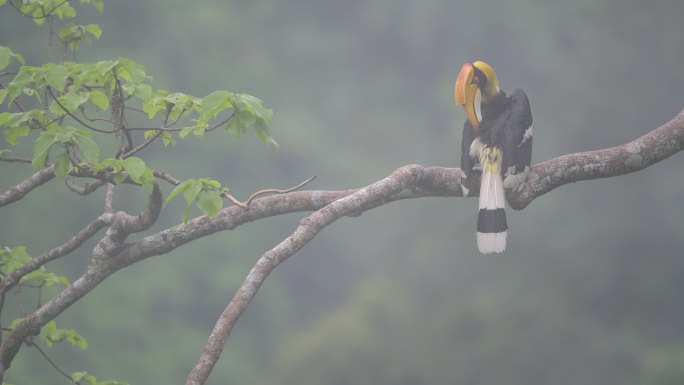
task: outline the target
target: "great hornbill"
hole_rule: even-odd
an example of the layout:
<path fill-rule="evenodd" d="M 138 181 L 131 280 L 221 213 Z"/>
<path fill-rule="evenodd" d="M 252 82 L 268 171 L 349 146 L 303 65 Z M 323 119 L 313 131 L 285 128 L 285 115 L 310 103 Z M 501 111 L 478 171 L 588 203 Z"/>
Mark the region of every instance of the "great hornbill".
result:
<path fill-rule="evenodd" d="M 468 196 L 472 172 L 481 170 L 481 178 L 479 198 L 479 211 L 477 225 L 477 245 L 481 253 L 500 253 L 505 249 L 508 228 L 506 219 L 504 188 L 511 190 L 519 189 L 526 180 L 531 160 L 533 121 L 528 97 L 522 90 L 516 89 L 508 96 L 501 90 L 497 77 L 491 66 L 482 61 L 463 64 L 455 84 L 455 103 L 464 107 L 467 119 L 464 125 L 462 140 L 461 168 L 465 175 L 462 181 L 464 195 Z"/>

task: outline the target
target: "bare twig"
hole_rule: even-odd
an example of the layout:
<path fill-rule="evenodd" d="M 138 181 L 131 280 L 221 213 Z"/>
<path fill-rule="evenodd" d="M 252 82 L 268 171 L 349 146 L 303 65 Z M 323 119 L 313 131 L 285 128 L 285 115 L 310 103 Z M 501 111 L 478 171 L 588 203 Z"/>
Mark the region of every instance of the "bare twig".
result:
<path fill-rule="evenodd" d="M 134 148 L 121 155 L 121 158 L 126 158 L 133 155 L 146 147 L 162 135 L 163 132 L 160 128 L 157 133 L 143 141 L 143 142 Z"/>
<path fill-rule="evenodd" d="M 65 183 L 68 188 L 72 191 L 82 196 L 86 196 L 95 191 L 102 186 L 106 184 L 106 182 L 101 180 L 92 180 L 85 184 L 85 186 L 81 187 L 75 184 L 72 177 L 68 176 L 65 179 Z"/>
<path fill-rule="evenodd" d="M 256 198 L 261 195 L 273 193 L 274 194 L 282 194 L 298 190 L 307 184 L 313 181 L 317 176 L 313 176 L 299 184 L 293 187 L 286 189 L 266 189 L 258 191 L 252 194 L 244 204 L 248 207 L 252 201 Z"/>
<path fill-rule="evenodd" d="M 28 163 L 29 165 L 33 161 L 29 158 L 20 157 L 0 156 L 0 161 L 4 162 L 13 163 Z"/>
<path fill-rule="evenodd" d="M 222 197 L 229 200 L 235 205 L 244 209 L 246 209 L 248 206 L 245 204 L 236 199 L 235 197 L 228 193 L 229 192 L 223 191 L 225 192 L 221 193 L 221 197 Z"/>
<path fill-rule="evenodd" d="M 180 185 L 181 181 L 167 173 L 162 171 L 153 170 L 153 175 L 158 178 L 163 180 L 175 186 Z"/>
<path fill-rule="evenodd" d="M 51 87 L 47 86 L 49 87 L 46 88 L 53 99 L 63 112 L 83 126 L 93 131 L 103 133 L 112 133 L 108 130 L 102 130 L 94 127 L 85 122 L 79 118 L 70 111 L 63 105 L 62 105 L 57 96 L 53 92 Z"/>
<path fill-rule="evenodd" d="M 72 381 L 72 377 L 58 366 L 52 359 L 50 359 L 48 355 L 31 339 L 29 339 L 28 342 L 29 346 L 36 348 L 36 349 L 50 365 L 64 377 L 65 377 L 70 381 Z"/>
<path fill-rule="evenodd" d="M 129 130 L 141 131 L 158 130 L 170 132 L 179 132 L 190 127 L 177 127 L 173 128 L 169 127 L 129 127 Z M 209 132 L 214 130 L 219 127 L 228 122 L 228 120 L 234 116 L 234 112 L 226 118 L 205 129 L 205 132 Z M 174 125 L 178 120 L 177 118 L 176 120 L 167 125 L 169 126 Z"/>

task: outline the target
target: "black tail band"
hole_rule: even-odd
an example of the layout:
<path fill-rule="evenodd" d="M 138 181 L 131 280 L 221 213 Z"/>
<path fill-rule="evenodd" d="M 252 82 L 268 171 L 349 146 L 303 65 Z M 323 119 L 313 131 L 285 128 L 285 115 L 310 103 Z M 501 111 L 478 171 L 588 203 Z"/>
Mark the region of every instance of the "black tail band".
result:
<path fill-rule="evenodd" d="M 477 226 L 477 231 L 481 233 L 498 233 L 506 231 L 508 228 L 506 219 L 505 208 L 498 208 L 493 210 L 483 209 L 479 210 Z"/>

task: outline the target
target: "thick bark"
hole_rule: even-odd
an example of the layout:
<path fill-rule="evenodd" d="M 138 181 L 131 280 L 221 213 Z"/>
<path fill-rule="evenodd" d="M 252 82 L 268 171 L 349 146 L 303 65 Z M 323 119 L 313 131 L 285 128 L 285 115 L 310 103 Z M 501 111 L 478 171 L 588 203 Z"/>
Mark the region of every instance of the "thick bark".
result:
<path fill-rule="evenodd" d="M 157 185 L 144 212 L 134 216 L 121 212 L 112 212 L 111 202 L 105 204 L 105 213 L 61 246 L 45 253 L 30 263 L 36 267 L 73 250 L 104 227 L 109 226 L 104 236 L 93 250 L 91 262 L 82 276 L 23 320 L 16 328 L 9 333 L 0 346 L 0 380 L 26 338 L 39 333 L 40 328 L 89 292 L 115 271 L 150 257 L 165 254 L 184 244 L 217 232 L 233 229 L 243 224 L 269 217 L 296 212 L 314 212 L 300 222 L 296 230 L 278 245 L 264 253 L 251 270 L 219 319 L 203 352 L 188 377 L 186 384 L 204 384 L 220 355 L 232 328 L 273 269 L 303 247 L 328 225 L 345 216 L 355 216 L 373 208 L 397 200 L 433 196 L 463 196 L 460 184 L 461 170 L 457 168 L 427 167 L 409 165 L 398 169 L 389 176 L 364 188 L 339 191 L 296 191 L 255 199 L 245 208 L 234 206 L 226 207 L 218 216 L 211 218 L 202 216 L 132 242 L 125 242 L 130 234 L 145 231 L 155 222 L 163 203 Z M 627 144 L 607 149 L 567 155 L 542 162 L 531 167 L 529 178 L 521 191 L 508 193 L 507 198 L 513 208 L 522 209 L 538 197 L 567 183 L 615 176 L 641 170 L 676 153 L 684 148 L 684 110 L 666 124 Z M 40 171 L 25 181 L 0 195 L 0 206 L 19 200 L 27 193 L 55 177 L 50 167 Z M 19 273 L 10 276 L 0 286 L 5 290 L 15 284 L 28 269 L 24 269 Z"/>

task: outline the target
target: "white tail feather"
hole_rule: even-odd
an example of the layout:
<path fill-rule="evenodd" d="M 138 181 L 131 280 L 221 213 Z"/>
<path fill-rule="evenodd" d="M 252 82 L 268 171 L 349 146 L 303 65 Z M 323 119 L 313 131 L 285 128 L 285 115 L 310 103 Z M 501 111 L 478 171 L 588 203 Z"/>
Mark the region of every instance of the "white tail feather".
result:
<path fill-rule="evenodd" d="M 505 208 L 504 190 L 502 178 L 499 172 L 491 172 L 485 171 L 482 176 L 479 201 L 479 208 L 493 210 L 499 208 Z"/>
<path fill-rule="evenodd" d="M 484 254 L 496 253 L 500 253 L 504 251 L 506 247 L 507 231 L 497 233 L 477 233 L 477 245 L 480 252 Z"/>

